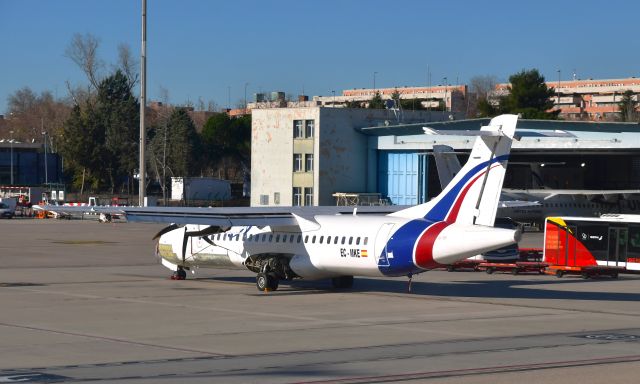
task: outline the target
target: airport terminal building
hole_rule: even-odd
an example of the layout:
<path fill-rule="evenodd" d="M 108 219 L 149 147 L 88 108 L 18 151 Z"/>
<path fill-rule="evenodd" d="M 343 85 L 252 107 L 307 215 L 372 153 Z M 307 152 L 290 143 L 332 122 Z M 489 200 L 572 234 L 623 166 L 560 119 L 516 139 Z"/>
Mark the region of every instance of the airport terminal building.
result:
<path fill-rule="evenodd" d="M 461 117 L 450 112 L 377 110 L 373 109 L 331 108 L 308 102 L 286 107 L 253 109 L 252 135 L 251 206 L 328 205 L 347 202 L 358 203 L 357 196 L 366 197 L 359 203 L 372 204 L 386 203 L 408 205 L 426 202 L 441 190 L 432 154 L 434 145 L 445 145 L 453 148 L 463 162 L 471 148 L 474 138 L 469 136 L 426 135 L 423 128 L 432 127 L 438 130 L 477 130 L 488 123 L 488 119 L 456 120 Z M 517 188 L 546 187 L 564 189 L 640 189 L 640 125 L 633 123 L 519 120 L 518 129 L 525 130 L 525 136 L 514 143 L 504 187 Z M 536 131 L 567 131 L 568 137 L 541 137 Z M 343 200 L 344 196 L 356 198 Z"/>

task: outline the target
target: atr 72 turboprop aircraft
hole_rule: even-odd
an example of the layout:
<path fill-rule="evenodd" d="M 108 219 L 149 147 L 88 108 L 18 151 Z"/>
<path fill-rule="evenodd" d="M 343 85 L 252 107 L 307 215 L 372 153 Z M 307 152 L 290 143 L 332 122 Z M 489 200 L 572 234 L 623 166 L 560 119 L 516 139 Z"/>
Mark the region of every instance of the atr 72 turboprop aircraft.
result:
<path fill-rule="evenodd" d="M 359 214 L 355 208 L 352 214 L 301 216 L 303 211 L 289 207 L 287 212 L 256 208 L 122 208 L 128 220 L 173 223 L 158 233 L 157 255 L 165 266 L 184 276 L 184 270 L 202 267 L 232 267 L 251 270 L 257 274 L 257 288 L 262 291 L 276 290 L 280 280 L 330 278 L 335 288 L 347 288 L 353 284 L 353 276 L 408 276 L 453 263 L 477 254 L 517 242 L 519 238 L 519 231 L 493 227 L 497 207 L 518 117 L 514 115 L 502 115 L 495 118 L 479 132 L 468 161 L 441 194 L 429 202 L 385 215 Z M 316 207 L 316 214 L 324 207 Z"/>

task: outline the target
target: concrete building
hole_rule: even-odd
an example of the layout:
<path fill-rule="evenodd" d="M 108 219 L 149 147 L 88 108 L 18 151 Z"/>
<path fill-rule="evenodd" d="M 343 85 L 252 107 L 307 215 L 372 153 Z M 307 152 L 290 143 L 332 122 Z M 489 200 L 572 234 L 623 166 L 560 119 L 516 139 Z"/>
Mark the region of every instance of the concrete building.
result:
<path fill-rule="evenodd" d="M 394 125 L 398 123 L 397 111 L 370 109 L 332 108 L 305 105 L 300 101 L 301 105 L 288 108 L 258 108 L 252 110 L 251 206 L 335 205 L 335 192 L 377 192 L 377 157 L 376 148 L 371 146 L 369 137 L 358 132 L 357 128 L 376 126 Z M 424 111 L 405 111 L 403 118 L 404 123 L 425 121 L 448 120 L 450 114 Z"/>
<path fill-rule="evenodd" d="M 403 123 L 398 125 L 394 111 L 305 106 L 301 107 L 253 109 L 251 206 L 282 205 L 336 205 L 336 193 L 351 195 L 376 195 L 396 205 L 411 205 L 425 202 L 441 191 L 432 155 L 433 145 L 448 145 L 460 154 L 462 163 L 473 145 L 474 137 L 424 135 L 423 127 L 427 126 L 441 130 L 477 130 L 490 119 L 450 121 L 447 114 L 423 111 L 405 111 Z M 534 178 L 539 176 L 545 185 L 552 188 L 575 189 L 640 189 L 640 128 L 637 123 L 622 123 L 520 120 L 517 128 L 525 130 L 525 136 L 514 144 L 504 187 L 519 188 L 532 188 Z M 536 131 L 559 130 L 570 132 L 572 137 L 541 137 Z M 541 175 L 534 175 L 536 169 Z"/>
<path fill-rule="evenodd" d="M 466 85 L 439 85 L 430 87 L 402 87 L 371 89 L 351 89 L 342 91 L 342 95 L 322 96 L 316 96 L 312 99 L 321 103 L 321 105 L 330 106 L 343 106 L 348 102 L 361 102 L 365 103 L 372 99 L 376 93 L 380 93 L 382 100 L 390 100 L 393 94 L 397 92 L 400 98 L 408 100 L 415 99 L 425 108 L 430 109 L 438 109 L 444 107 L 446 111 L 450 111 L 458 113 L 466 113 L 470 104 L 473 100 L 474 95 L 470 94 Z"/>

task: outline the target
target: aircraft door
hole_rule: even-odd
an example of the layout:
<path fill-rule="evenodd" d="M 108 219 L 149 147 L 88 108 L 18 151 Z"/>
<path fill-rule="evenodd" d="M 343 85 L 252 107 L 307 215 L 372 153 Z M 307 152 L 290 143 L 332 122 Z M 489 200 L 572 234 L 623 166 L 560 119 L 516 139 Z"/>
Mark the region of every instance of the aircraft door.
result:
<path fill-rule="evenodd" d="M 628 229 L 619 227 L 609 227 L 609 248 L 607 261 L 607 265 L 612 266 L 617 266 L 622 267 L 626 266 L 627 256 Z"/>
<path fill-rule="evenodd" d="M 576 245 L 577 239 L 576 241 L 577 227 L 575 226 L 568 226 L 567 229 L 569 229 L 565 232 L 567 237 L 566 242 L 565 259 L 563 265 L 573 265 L 573 266 L 577 265 L 576 254 Z"/>
<path fill-rule="evenodd" d="M 396 225 L 393 223 L 384 223 L 379 229 L 375 239 L 375 245 L 374 254 L 378 261 L 378 266 L 382 267 L 386 267 L 390 266 L 389 258 L 394 256 L 387 254 L 387 245 L 391 235 L 393 228 Z"/>

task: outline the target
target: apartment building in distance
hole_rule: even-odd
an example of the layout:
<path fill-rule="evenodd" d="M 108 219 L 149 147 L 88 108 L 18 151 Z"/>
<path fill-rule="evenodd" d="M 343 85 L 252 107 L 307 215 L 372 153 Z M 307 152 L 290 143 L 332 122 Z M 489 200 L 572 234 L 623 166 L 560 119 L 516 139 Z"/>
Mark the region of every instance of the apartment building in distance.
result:
<path fill-rule="evenodd" d="M 623 95 L 628 89 L 633 92 L 633 100 L 637 103 L 640 92 L 640 78 L 631 77 L 623 79 L 596 79 L 561 81 L 550 81 L 546 83 L 549 88 L 553 88 L 556 94 L 552 99 L 554 103 L 554 109 L 560 109 L 560 118 L 571 120 L 612 121 L 618 120 L 620 116 L 619 105 Z M 508 93 L 509 83 L 503 83 L 496 86 L 495 98 Z"/>

